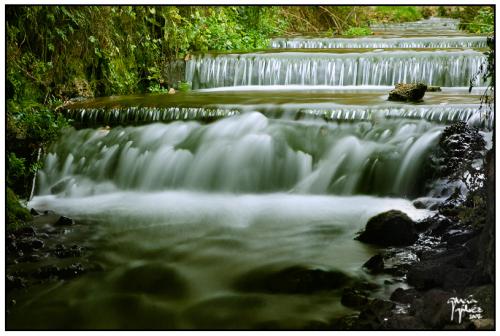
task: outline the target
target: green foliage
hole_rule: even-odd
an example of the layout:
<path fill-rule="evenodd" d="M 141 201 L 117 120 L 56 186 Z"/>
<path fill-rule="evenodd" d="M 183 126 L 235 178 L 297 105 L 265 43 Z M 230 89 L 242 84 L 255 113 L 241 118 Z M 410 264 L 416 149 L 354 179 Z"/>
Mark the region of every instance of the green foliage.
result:
<path fill-rule="evenodd" d="M 7 183 L 16 193 L 27 196 L 28 191 L 33 177 L 40 165 L 37 159 L 38 150 L 51 142 L 57 138 L 61 129 L 68 125 L 68 120 L 58 113 L 54 113 L 54 105 L 45 105 L 32 101 L 24 101 L 18 102 L 10 99 L 7 103 L 7 121 L 6 138 L 7 166 Z M 59 104 L 55 100 L 52 104 Z"/>
<path fill-rule="evenodd" d="M 373 34 L 372 30 L 368 27 L 351 27 L 343 33 L 345 34 L 343 35 L 352 36 L 362 36 L 371 35 Z"/>
<path fill-rule="evenodd" d="M 168 89 L 164 87 L 161 87 L 160 83 L 152 83 L 148 88 L 148 92 L 153 93 L 167 93 L 168 91 Z"/>
<path fill-rule="evenodd" d="M 466 30 L 472 33 L 485 33 L 490 34 L 494 33 L 494 13 L 492 7 L 484 7 L 479 10 L 477 14 L 473 19 L 471 23 L 465 26 Z"/>
<path fill-rule="evenodd" d="M 406 22 L 417 21 L 423 18 L 422 11 L 423 7 L 413 6 L 376 6 L 373 18 L 379 21 L 386 22 Z"/>
<path fill-rule="evenodd" d="M 7 228 L 12 229 L 18 228 L 18 227 L 23 225 L 27 221 L 31 220 L 32 217 L 27 208 L 22 205 L 16 195 L 11 189 L 7 187 L 6 190 L 6 220 Z"/>
<path fill-rule="evenodd" d="M 178 85 L 178 90 L 182 92 L 187 92 L 191 90 L 191 83 L 189 82 L 179 82 Z"/>

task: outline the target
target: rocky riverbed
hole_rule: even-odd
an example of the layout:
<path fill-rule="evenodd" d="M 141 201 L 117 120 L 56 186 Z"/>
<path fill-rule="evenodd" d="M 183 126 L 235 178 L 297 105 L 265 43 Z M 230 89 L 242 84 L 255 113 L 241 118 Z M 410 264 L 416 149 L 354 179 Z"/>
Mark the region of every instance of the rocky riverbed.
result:
<path fill-rule="evenodd" d="M 395 279 L 387 284 L 403 280 L 405 286 L 399 287 L 391 293 L 389 300 L 372 299 L 369 292 L 353 288 L 346 290 L 341 302 L 359 311 L 359 315 L 346 316 L 337 320 L 333 325 L 333 329 L 350 330 L 419 330 L 424 329 L 491 330 L 495 329 L 494 316 L 495 299 L 494 278 L 494 215 L 494 202 L 492 196 L 494 192 L 494 167 L 493 150 L 485 154 L 483 167 L 476 168 L 483 181 L 473 190 L 461 190 L 455 182 L 465 174 L 472 175 L 469 170 L 475 160 L 483 159 L 484 153 L 484 142 L 475 130 L 470 129 L 464 123 L 457 123 L 447 128 L 443 133 L 437 153 L 440 157 L 439 164 L 435 166 L 437 175 L 447 178 L 446 186 L 456 189 L 448 198 L 426 202 L 417 199 L 414 204 L 419 207 L 425 207 L 435 210 L 437 214 L 415 223 L 400 211 L 385 212 L 369 220 L 365 229 L 358 238 L 364 242 L 387 246 L 385 251 L 374 256 L 365 263 L 364 267 L 368 273 L 384 273 L 393 275 Z"/>

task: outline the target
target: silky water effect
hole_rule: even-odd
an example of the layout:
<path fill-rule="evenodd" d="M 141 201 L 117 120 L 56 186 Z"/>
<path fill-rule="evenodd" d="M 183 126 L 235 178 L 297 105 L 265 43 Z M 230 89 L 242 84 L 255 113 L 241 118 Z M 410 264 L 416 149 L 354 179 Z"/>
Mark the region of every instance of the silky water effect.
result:
<path fill-rule="evenodd" d="M 16 293 L 17 305 L 10 307 L 6 325 L 12 329 L 310 329 L 353 311 L 340 304 L 341 288 L 297 294 L 243 289 L 239 284 L 258 274 L 272 274 L 293 266 L 334 272 L 340 276 L 382 285 L 388 276 L 371 276 L 360 267 L 380 249 L 353 239 L 371 217 L 386 210 L 399 209 L 418 221 L 433 212 L 415 208 L 410 200 L 427 194 L 426 175 L 429 153 L 435 149 L 445 125 L 458 120 L 483 128 L 487 135 L 493 124 L 493 117 L 479 108 L 479 94 L 469 94 L 465 88 L 443 88 L 443 92 L 427 93 L 423 104 L 386 102 L 389 86 L 401 81 L 417 81 L 451 87 L 465 87 L 485 58 L 478 50 L 412 50 L 408 48 L 460 48 L 483 47 L 484 37 L 461 36 L 451 39 L 423 36 L 440 29 L 448 35 L 458 34 L 455 20 L 431 20 L 395 25 L 396 33 L 383 26 L 375 27 L 383 37 L 339 39 L 298 38 L 273 40 L 273 47 L 300 48 L 333 48 L 325 51 L 281 50 L 249 54 L 217 54 L 195 55 L 186 63 L 186 80 L 202 90 L 172 95 L 111 97 L 74 105 L 66 111 L 81 129 L 67 129 L 48 151 L 37 180 L 38 193 L 28 205 L 39 210 L 51 210 L 74 219 L 77 224 L 64 230 L 62 243 L 83 245 L 86 252 L 82 262 L 91 264 L 90 271 L 71 280 L 45 281 Z M 10 267 L 31 269 L 41 265 L 25 263 Z M 387 288 L 382 287 L 371 295 L 387 297 Z M 403 50 L 365 50 L 380 47 L 409 49 Z"/>

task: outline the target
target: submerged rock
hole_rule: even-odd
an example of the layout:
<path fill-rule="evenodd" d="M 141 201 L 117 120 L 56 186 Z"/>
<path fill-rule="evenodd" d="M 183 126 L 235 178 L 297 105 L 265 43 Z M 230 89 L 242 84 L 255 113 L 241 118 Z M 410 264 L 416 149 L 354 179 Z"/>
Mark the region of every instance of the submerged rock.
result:
<path fill-rule="evenodd" d="M 309 294 L 317 292 L 337 289 L 347 284 L 351 279 L 341 271 L 331 270 L 313 269 L 302 266 L 292 266 L 277 271 L 263 270 L 260 269 L 248 272 L 235 282 L 235 288 L 244 292 L 262 292 L 278 294 Z"/>
<path fill-rule="evenodd" d="M 398 83 L 395 87 L 389 94 L 388 100 L 393 101 L 416 102 L 420 102 L 424 96 L 427 89 L 427 85 L 422 83 L 410 84 Z"/>
<path fill-rule="evenodd" d="M 185 279 L 174 269 L 162 263 L 155 262 L 134 267 L 126 270 L 117 280 L 117 286 L 123 291 L 129 293 L 160 295 L 174 299 L 183 298 L 187 293 L 187 288 Z"/>
<path fill-rule="evenodd" d="M 390 210 L 370 218 L 366 225 L 365 230 L 356 238 L 362 242 L 375 244 L 383 246 L 404 246 L 413 244 L 417 240 L 418 236 L 415 229 L 415 223 L 404 213 L 398 210 Z"/>

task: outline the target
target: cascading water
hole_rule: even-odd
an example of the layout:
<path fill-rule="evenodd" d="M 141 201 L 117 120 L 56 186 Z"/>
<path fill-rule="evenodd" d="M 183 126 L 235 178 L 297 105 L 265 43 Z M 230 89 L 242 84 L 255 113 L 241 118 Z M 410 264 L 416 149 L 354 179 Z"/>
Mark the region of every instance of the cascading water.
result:
<path fill-rule="evenodd" d="M 299 52 L 264 53 L 256 54 L 216 54 L 196 55 L 186 64 L 186 77 L 195 89 L 230 86 L 259 85 L 324 85 L 335 86 L 358 85 L 393 85 L 403 82 L 425 82 L 430 85 L 449 86 L 468 86 L 472 77 L 480 71 L 481 64 L 486 60 L 482 53 L 470 50 L 458 51 L 403 51 L 384 51 L 333 53 L 317 52 L 313 53 Z"/>
<path fill-rule="evenodd" d="M 442 127 L 423 122 L 387 121 L 379 124 L 359 123 L 352 125 L 331 125 L 324 123 L 304 123 L 270 120 L 259 113 L 254 112 L 222 120 L 210 125 L 191 123 L 154 124 L 150 126 L 114 129 L 109 132 L 89 129 L 69 132 L 54 146 L 54 152 L 49 153 L 46 159 L 45 168 L 40 177 L 40 194 L 53 194 L 59 191 L 66 196 L 87 196 L 105 191 L 128 190 L 150 191 L 172 189 L 200 191 L 259 193 L 266 192 L 294 192 L 310 194 L 393 194 L 401 196 L 421 191 L 419 168 L 423 166 L 425 155 L 436 142 Z M 415 169 L 409 174 L 399 169 L 405 160 L 410 161 Z M 422 149 L 417 151 L 413 150 L 414 145 Z M 398 175 L 403 175 L 397 181 L 393 178 Z M 72 148 L 80 148 L 76 153 Z"/>
<path fill-rule="evenodd" d="M 351 38 L 305 37 L 279 38 L 275 38 L 271 40 L 271 48 L 317 49 L 324 48 L 332 49 L 335 48 L 434 48 L 487 48 L 487 38 L 480 36 L 442 36 L 440 37 L 387 37 L 383 38 L 379 37 Z"/>
<path fill-rule="evenodd" d="M 480 92 L 468 93 L 467 88 L 444 88 L 442 92 L 427 92 L 421 104 L 387 102 L 387 93 L 396 82 L 424 81 L 428 84 L 457 87 L 469 86 L 469 78 L 476 73 L 486 56 L 475 50 L 414 50 L 370 51 L 344 48 L 479 47 L 485 38 L 461 35 L 450 39 L 414 35 L 456 31 L 456 20 L 432 20 L 396 25 L 397 35 L 384 26 L 371 27 L 397 36 L 339 39 L 298 38 L 274 41 L 288 48 L 338 48 L 319 52 L 290 51 L 249 54 L 217 54 L 195 55 L 187 62 L 186 79 L 196 88 L 212 88 L 185 93 L 107 98 L 69 105 L 65 112 L 76 121 L 80 129 L 69 128 L 49 149 L 37 182 L 38 193 L 29 204 L 37 210 L 52 210 L 76 220 L 76 225 L 64 229 L 64 244 L 84 244 L 87 261 L 98 265 L 84 275 L 71 280 L 38 284 L 36 296 L 29 287 L 7 316 L 10 328 L 23 327 L 28 317 L 33 328 L 147 329 L 306 328 L 352 312 L 340 304 L 341 288 L 304 294 L 245 291 L 235 284 L 248 280 L 248 273 L 269 274 L 291 266 L 327 271 L 365 282 L 384 283 L 388 276 L 369 276 L 360 266 L 380 250 L 353 239 L 370 217 L 387 210 L 400 209 L 416 220 L 429 216 L 430 210 L 415 208 L 410 199 L 427 194 L 429 152 L 433 151 L 446 124 L 458 120 L 483 128 L 486 135 L 493 125 L 493 115 L 480 108 Z M 404 30 L 421 28 L 406 38 Z"/>

